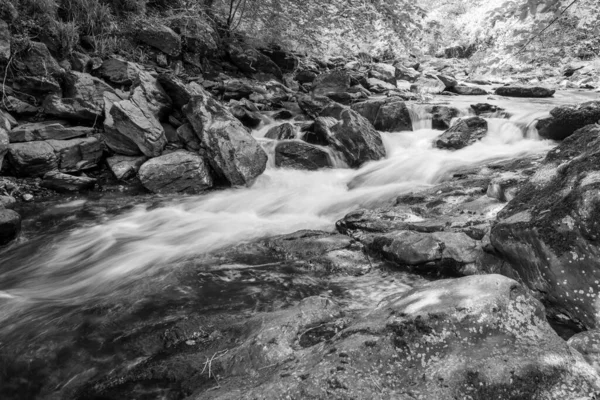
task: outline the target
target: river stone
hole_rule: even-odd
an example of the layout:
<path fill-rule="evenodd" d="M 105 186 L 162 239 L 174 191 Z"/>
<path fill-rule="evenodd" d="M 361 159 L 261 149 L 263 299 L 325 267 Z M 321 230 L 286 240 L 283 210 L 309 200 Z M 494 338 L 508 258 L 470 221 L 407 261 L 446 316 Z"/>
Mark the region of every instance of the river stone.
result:
<path fill-rule="evenodd" d="M 316 79 L 318 75 L 316 72 L 309 70 L 299 70 L 293 78 L 301 84 L 306 83 L 313 83 Z"/>
<path fill-rule="evenodd" d="M 427 93 L 436 94 L 440 93 L 445 89 L 445 85 L 435 74 L 425 73 L 417 78 L 411 85 L 410 88 L 411 91 L 417 93 Z"/>
<path fill-rule="evenodd" d="M 293 125 L 289 123 L 283 123 L 283 124 L 273 127 L 266 132 L 265 137 L 266 138 L 277 140 L 281 140 L 294 139 L 296 138 L 296 134 L 295 129 Z"/>
<path fill-rule="evenodd" d="M 332 100 L 325 96 L 319 96 L 299 95 L 297 98 L 298 105 L 305 114 L 314 119 L 318 118 L 322 111 L 329 105 L 333 104 Z"/>
<path fill-rule="evenodd" d="M 325 108 L 321 113 L 321 117 L 330 118 L 331 123 L 323 127 L 326 131 L 326 139 L 330 146 L 341 153 L 345 159 L 348 165 L 352 168 L 358 167 L 368 161 L 375 161 L 384 158 L 386 153 L 380 134 L 376 131 L 368 120 L 350 108 L 334 103 Z"/>
<path fill-rule="evenodd" d="M 149 160 L 142 165 L 138 172 L 139 179 L 146 188 L 152 192 L 161 194 L 178 193 L 196 194 L 212 187 L 213 183 L 212 177 L 203 157 L 197 154 L 184 150 L 178 150 Z"/>
<path fill-rule="evenodd" d="M 44 113 L 51 116 L 74 121 L 91 122 L 99 121 L 103 114 L 103 105 L 80 98 L 61 98 L 56 95 L 48 95 L 44 101 L 43 104 Z"/>
<path fill-rule="evenodd" d="M 531 87 L 509 86 L 504 86 L 496 89 L 494 94 L 509 97 L 524 97 L 537 98 L 552 97 L 556 91 L 541 87 Z"/>
<path fill-rule="evenodd" d="M 166 118 L 172 110 L 172 101 L 156 78 L 146 71 L 140 71 L 132 84 L 130 100 L 142 110 L 147 110 L 157 119 L 162 120 Z"/>
<path fill-rule="evenodd" d="M 238 67 L 243 72 L 250 75 L 263 74 L 269 74 L 280 80 L 284 77 L 280 69 L 270 58 L 251 47 L 244 48 L 236 45 L 230 45 L 229 52 L 229 56 L 234 65 Z"/>
<path fill-rule="evenodd" d="M 132 84 L 137 77 L 141 69 L 138 65 L 119 58 L 109 58 L 103 62 L 99 70 L 100 76 L 106 80 L 114 84 L 128 86 Z"/>
<path fill-rule="evenodd" d="M 375 128 L 380 131 L 396 132 L 399 131 L 412 131 L 412 124 L 409 111 L 404 101 L 398 100 L 393 100 L 381 105 L 377 113 L 377 115 L 373 124 Z"/>
<path fill-rule="evenodd" d="M 427 111 L 432 114 L 432 129 L 442 130 L 446 130 L 450 128 L 452 120 L 460 115 L 460 111 L 453 107 L 443 106 L 439 106 L 435 106 L 427 107 Z"/>
<path fill-rule="evenodd" d="M 454 88 L 458 85 L 458 81 L 453 77 L 448 75 L 438 74 L 437 77 L 445 86 L 446 90 Z"/>
<path fill-rule="evenodd" d="M 202 94 L 194 96 L 190 102 L 185 106 L 183 110 L 207 154 L 207 158 L 217 175 L 225 179 L 233 186 L 249 185 L 265 170 L 268 158 L 265 152 L 260 145 L 244 127 L 231 113 L 228 109 L 203 90 Z"/>
<path fill-rule="evenodd" d="M 499 275 L 482 275 L 433 282 L 387 296 L 375 307 L 371 307 L 350 323 L 341 321 L 339 308 L 328 298 L 306 298 L 298 311 L 294 308 L 283 318 L 260 325 L 261 329 L 223 359 L 220 365 L 234 376 L 251 377 L 253 371 L 260 371 L 291 358 L 297 360 L 282 374 L 277 371 L 240 386 L 241 379 L 210 392 L 210 398 L 221 400 L 241 398 L 370 399 L 376 393 L 383 393 L 389 399 L 447 399 L 464 398 L 467 392 L 472 399 L 584 399 L 598 390 L 598 374 L 554 332 L 545 320 L 543 306 L 515 281 Z M 314 332 L 322 329 L 323 338 L 311 341 L 306 338 L 308 332 Z M 332 333 L 326 336 L 328 326 Z"/>
<path fill-rule="evenodd" d="M 557 140 L 562 140 L 571 135 L 577 130 L 587 125 L 596 123 L 600 121 L 600 101 L 591 101 L 576 105 L 571 105 L 559 106 L 551 110 L 550 117 L 541 119 L 537 122 L 536 127 L 540 136 L 548 139 Z"/>
<path fill-rule="evenodd" d="M 566 139 L 555 149 L 550 151 L 538 170 L 499 214 L 490 236 L 491 243 L 500 255 L 509 263 L 510 267 L 506 273 L 522 281 L 542 298 L 551 315 L 561 315 L 588 329 L 600 327 L 600 303 L 597 298 L 600 291 L 600 251 L 597 243 L 600 237 L 600 190 L 600 164 L 594 161 L 600 158 L 600 127 L 591 125 L 581 129 Z"/>
<path fill-rule="evenodd" d="M 102 158 L 103 150 L 101 143 L 96 137 L 89 137 L 87 138 L 79 138 L 67 140 L 48 140 L 45 142 L 52 147 L 57 157 L 59 171 L 64 172 L 76 172 L 96 167 Z M 39 143 L 37 142 L 29 142 L 32 143 Z"/>
<path fill-rule="evenodd" d="M 328 152 L 316 146 L 306 143 L 298 141 L 286 141 L 277 144 L 275 148 L 275 163 L 277 167 L 310 170 L 316 170 L 333 166 L 330 159 Z"/>
<path fill-rule="evenodd" d="M 119 180 L 126 180 L 131 178 L 135 176 L 143 163 L 148 159 L 144 156 L 139 157 L 131 156 L 115 155 L 106 159 L 107 164 L 111 170 L 114 176 Z"/>
<path fill-rule="evenodd" d="M 65 121 L 45 121 L 39 122 L 28 123 L 20 125 L 9 132 L 10 143 L 35 141 L 53 139 L 69 139 L 84 136 L 88 136 L 92 134 L 94 129 L 90 127 L 72 127 L 66 126 Z"/>
<path fill-rule="evenodd" d="M 47 141 L 37 141 L 35 142 L 15 143 L 9 144 L 8 157 L 8 161 L 17 176 L 24 177 L 32 176 L 33 177 L 43 176 L 45 173 L 58 168 L 58 159 L 52 146 Z"/>
<path fill-rule="evenodd" d="M 499 114 L 502 115 L 508 115 L 505 113 L 505 109 L 498 107 L 498 106 L 486 103 L 478 103 L 470 106 L 474 113 L 479 116 L 491 116 Z"/>
<path fill-rule="evenodd" d="M 171 29 L 165 25 L 155 24 L 144 24 L 146 25 L 135 33 L 138 40 L 167 54 L 173 57 L 177 57 L 181 52 L 182 43 L 181 42 L 181 38 Z"/>
<path fill-rule="evenodd" d="M 159 156 L 166 145 L 167 141 L 164 130 L 158 121 L 149 109 L 143 109 L 129 100 L 114 102 L 110 110 L 110 114 L 113 120 L 114 129 L 120 134 L 128 138 L 130 141 L 135 143 L 143 154 L 149 157 L 155 157 Z"/>
<path fill-rule="evenodd" d="M 452 88 L 452 92 L 462 95 L 485 95 L 490 94 L 485 90 L 477 87 L 462 85 L 457 85 L 453 87 Z"/>
<path fill-rule="evenodd" d="M 20 215 L 16 212 L 10 209 L 0 208 L 0 245 L 4 245 L 14 240 L 18 235 L 21 229 L 21 219 Z"/>
<path fill-rule="evenodd" d="M 439 137 L 435 140 L 435 147 L 443 149 L 452 149 L 457 150 L 470 145 L 481 139 L 486 135 L 488 128 L 486 120 L 480 117 L 467 117 L 461 119 Z"/>
<path fill-rule="evenodd" d="M 6 208 L 7 209 L 14 209 L 17 203 L 16 199 L 12 196 L 8 196 L 0 195 L 0 209 Z"/>
<path fill-rule="evenodd" d="M 59 192 L 76 192 L 93 189 L 97 181 L 96 179 L 83 176 L 75 176 L 56 171 L 50 171 L 44 175 L 40 186 Z"/>
<path fill-rule="evenodd" d="M 0 20 L 0 62 L 7 62 L 10 58 L 11 52 L 10 33 L 8 25 L 4 20 Z"/>

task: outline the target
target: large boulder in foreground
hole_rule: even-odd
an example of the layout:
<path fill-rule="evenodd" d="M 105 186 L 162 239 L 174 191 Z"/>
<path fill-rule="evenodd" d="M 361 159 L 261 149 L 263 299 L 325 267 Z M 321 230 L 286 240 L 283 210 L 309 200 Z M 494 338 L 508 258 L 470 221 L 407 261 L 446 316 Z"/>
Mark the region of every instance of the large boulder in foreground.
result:
<path fill-rule="evenodd" d="M 435 147 L 443 149 L 451 149 L 458 150 L 474 143 L 484 137 L 488 129 L 487 121 L 480 117 L 469 117 L 461 119 L 435 140 Z"/>
<path fill-rule="evenodd" d="M 144 187 L 153 192 L 162 194 L 177 193 L 197 194 L 213 186 L 213 181 L 208 168 L 203 157 L 197 154 L 184 150 L 179 150 L 148 160 L 139 168 L 138 175 Z"/>
<path fill-rule="evenodd" d="M 513 97 L 539 98 L 552 97 L 556 91 L 541 87 L 532 87 L 510 86 L 504 86 L 496 89 L 495 94 L 500 96 Z"/>
<path fill-rule="evenodd" d="M 219 177 L 224 179 L 233 186 L 250 185 L 254 179 L 264 172 L 268 159 L 267 155 L 260 145 L 245 128 L 240 121 L 233 116 L 229 110 L 204 91 L 193 97 L 183 110 L 207 154 L 208 159 L 212 167 Z"/>
<path fill-rule="evenodd" d="M 349 108 L 336 103 L 332 103 L 321 111 L 319 129 L 324 132 L 316 132 L 322 135 L 330 146 L 342 154 L 347 164 L 352 168 L 357 167 L 369 161 L 375 161 L 384 158 L 386 153 L 380 134 L 374 128 L 368 120 L 356 112 Z"/>
<path fill-rule="evenodd" d="M 373 398 L 373 393 L 382 393 L 384 398 L 403 399 L 449 399 L 464 398 L 466 393 L 472 399 L 583 399 L 598 390 L 598 374 L 554 332 L 545 320 L 543 306 L 515 281 L 499 275 L 482 275 L 427 283 L 411 290 L 390 295 L 348 324 L 340 316 L 335 304 L 318 304 L 323 313 L 306 323 L 308 312 L 300 313 L 296 320 L 272 321 L 224 358 L 222 367 L 236 375 L 262 370 L 289 357 L 295 359 L 281 370 L 243 388 L 244 399 L 261 398 L 301 398 L 362 399 Z M 219 400 L 239 398 L 240 386 L 220 387 L 211 393 L 211 397 Z M 294 352 L 293 348 L 301 348 L 301 356 Z"/>
<path fill-rule="evenodd" d="M 15 239 L 18 235 L 21 229 L 21 218 L 19 214 L 15 211 L 3 208 L 0 208 L 0 246 L 8 243 Z"/>
<path fill-rule="evenodd" d="M 328 152 L 316 146 L 307 143 L 296 141 L 286 141 L 277 144 L 275 148 L 275 164 L 279 167 L 299 169 L 310 170 L 316 170 L 333 166 L 329 156 Z"/>
<path fill-rule="evenodd" d="M 550 152 L 538 170 L 499 214 L 498 219 L 491 232 L 491 243 L 498 252 L 511 266 L 506 273 L 522 281 L 541 297 L 551 314 L 562 318 L 566 317 L 584 327 L 591 328 L 600 327 L 600 303 L 597 298 L 600 288 L 600 165 L 600 127 L 592 125 L 581 129 L 566 139 L 555 149 Z"/>
<path fill-rule="evenodd" d="M 537 122 L 536 127 L 540 136 L 544 138 L 555 140 L 562 140 L 571 135 L 577 130 L 587 125 L 596 123 L 600 121 L 600 101 L 591 101 L 576 105 L 570 105 L 558 106 L 550 111 L 551 117 L 541 119 Z"/>

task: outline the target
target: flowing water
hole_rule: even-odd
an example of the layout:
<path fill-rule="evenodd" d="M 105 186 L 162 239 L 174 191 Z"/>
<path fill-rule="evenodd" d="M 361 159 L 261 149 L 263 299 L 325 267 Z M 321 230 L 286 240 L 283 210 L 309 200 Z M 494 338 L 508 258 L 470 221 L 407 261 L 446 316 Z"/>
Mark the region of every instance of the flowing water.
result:
<path fill-rule="evenodd" d="M 0 253 L 0 347 L 10 345 L 1 341 L 1 334 L 8 332 L 17 333 L 35 321 L 52 322 L 51 318 L 60 319 L 62 314 L 47 314 L 48 306 L 64 307 L 73 312 L 82 307 L 104 299 L 152 290 L 151 282 L 159 280 L 170 270 L 181 263 L 212 251 L 260 238 L 304 229 L 333 230 L 335 221 L 354 209 L 383 205 L 399 195 L 439 183 L 461 168 L 476 166 L 492 160 L 512 159 L 517 156 L 547 152 L 555 144 L 540 139 L 531 127 L 534 120 L 543 115 L 557 103 L 544 102 L 513 101 L 501 105 L 514 114 L 510 120 L 493 118 L 488 120 L 489 132 L 483 140 L 461 150 L 449 151 L 432 148 L 432 140 L 442 132 L 431 129 L 431 123 L 413 108 L 412 114 L 415 131 L 382 133 L 387 153 L 387 159 L 369 163 L 357 170 L 336 168 L 310 172 L 275 168 L 272 162 L 252 187 L 223 190 L 199 196 L 173 197 L 140 204 L 116 216 L 80 222 L 65 231 L 33 238 L 29 242 L 16 244 Z M 273 122 L 269 122 L 255 132 L 272 158 L 274 143 L 262 137 Z M 473 100 L 453 99 L 453 104 L 469 112 L 462 102 Z"/>

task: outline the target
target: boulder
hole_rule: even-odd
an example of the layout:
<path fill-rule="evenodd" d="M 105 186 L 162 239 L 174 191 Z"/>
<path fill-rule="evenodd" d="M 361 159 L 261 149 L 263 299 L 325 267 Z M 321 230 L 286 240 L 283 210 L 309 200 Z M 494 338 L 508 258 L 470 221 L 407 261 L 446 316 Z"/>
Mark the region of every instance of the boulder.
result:
<path fill-rule="evenodd" d="M 231 113 L 245 126 L 251 128 L 255 128 L 259 126 L 262 121 L 261 115 L 256 112 L 251 111 L 242 105 L 235 105 L 230 108 Z"/>
<path fill-rule="evenodd" d="M 5 155 L 8 153 L 9 148 L 9 144 L 10 142 L 8 133 L 4 128 L 0 127 L 0 169 L 1 171 Z"/>
<path fill-rule="evenodd" d="M 21 219 L 20 215 L 16 212 L 8 209 L 0 208 L 0 245 L 4 245 L 14 240 L 18 235 L 21 229 Z"/>
<path fill-rule="evenodd" d="M 132 156 L 115 155 L 106 159 L 107 164 L 115 177 L 119 180 L 127 180 L 135 176 L 138 172 L 142 164 L 146 162 L 147 158 L 143 156 L 138 157 Z"/>
<path fill-rule="evenodd" d="M 391 84 L 395 87 L 397 78 L 396 77 L 396 68 L 392 65 L 387 64 L 383 63 L 376 63 L 371 66 L 371 71 L 370 73 L 373 78 L 379 79 Z"/>
<path fill-rule="evenodd" d="M 453 92 L 462 95 L 485 95 L 490 94 L 486 91 L 478 87 L 462 85 L 457 85 L 451 88 L 452 93 Z"/>
<path fill-rule="evenodd" d="M 10 59 L 11 53 L 11 44 L 10 39 L 11 37 L 8 25 L 6 22 L 0 19 L 0 62 L 6 62 Z"/>
<path fill-rule="evenodd" d="M 483 115 L 486 116 L 499 115 L 497 114 L 503 115 L 507 115 L 504 113 L 505 109 L 499 107 L 491 104 L 485 103 L 478 103 L 470 106 L 474 113 L 479 116 Z"/>
<path fill-rule="evenodd" d="M 446 58 L 451 58 L 466 59 L 471 57 L 475 53 L 476 49 L 475 44 L 469 45 L 459 45 L 447 48 L 443 50 L 443 56 Z"/>
<path fill-rule="evenodd" d="M 435 147 L 443 149 L 452 149 L 457 150 L 472 144 L 481 139 L 486 135 L 488 128 L 486 120 L 480 117 L 467 117 L 461 119 L 439 137 L 435 140 Z"/>
<path fill-rule="evenodd" d="M 197 152 L 201 149 L 201 145 L 200 141 L 195 132 L 191 124 L 187 123 L 180 126 L 177 130 L 177 135 L 184 148 L 189 151 Z"/>
<path fill-rule="evenodd" d="M 6 107 L 7 111 L 8 111 L 19 116 L 29 116 L 36 115 L 40 110 L 39 108 L 32 105 L 14 97 L 8 96 L 3 103 Z"/>
<path fill-rule="evenodd" d="M 45 142 L 51 146 L 56 156 L 58 171 L 72 173 L 96 167 L 102 158 L 103 150 L 101 143 L 96 137 L 89 137 L 87 138 L 79 138 L 67 140 L 48 140 Z M 44 143 L 42 142 L 27 142 L 32 144 L 37 143 Z"/>
<path fill-rule="evenodd" d="M 316 170 L 333 166 L 329 156 L 328 152 L 316 146 L 306 143 L 298 141 L 286 141 L 277 144 L 275 148 L 275 163 L 277 167 L 310 170 Z"/>
<path fill-rule="evenodd" d="M 167 118 L 172 110 L 172 101 L 156 78 L 152 76 L 149 72 L 144 71 L 140 71 L 132 84 L 130 100 L 141 109 L 151 113 L 156 119 L 161 120 Z"/>
<path fill-rule="evenodd" d="M 437 77 L 445 86 L 446 90 L 454 88 L 458 85 L 458 82 L 454 77 L 447 75 L 438 74 Z"/>
<path fill-rule="evenodd" d="M 495 94 L 500 96 L 513 97 L 539 98 L 552 97 L 556 91 L 541 87 L 531 87 L 509 86 L 504 86 L 496 89 Z"/>
<path fill-rule="evenodd" d="M 181 110 L 190 100 L 193 96 L 202 94 L 203 90 L 201 86 L 194 82 L 186 84 L 183 81 L 173 74 L 169 73 L 158 75 L 158 83 L 160 84 L 172 101 L 173 105 L 177 110 Z"/>
<path fill-rule="evenodd" d="M 144 187 L 153 192 L 162 194 L 179 193 L 196 194 L 213 187 L 213 180 L 203 157 L 198 154 L 184 150 L 178 150 L 149 160 L 142 165 L 138 172 L 138 176 Z"/>
<path fill-rule="evenodd" d="M 417 93 L 429 93 L 434 94 L 441 93 L 446 87 L 444 83 L 435 75 L 426 73 L 417 78 L 410 88 L 411 91 Z"/>
<path fill-rule="evenodd" d="M 318 75 L 316 72 L 309 70 L 299 70 L 293 78 L 301 84 L 306 83 L 310 84 L 314 82 L 316 79 Z"/>
<path fill-rule="evenodd" d="M 70 139 L 83 136 L 88 136 L 92 134 L 94 129 L 90 127 L 79 127 L 81 126 L 72 127 L 68 126 L 64 121 L 46 121 L 42 122 L 21 124 L 9 132 L 10 143 L 35 141 L 53 139 L 63 140 L 64 139 Z"/>
<path fill-rule="evenodd" d="M 452 120 L 460 115 L 460 111 L 453 107 L 443 106 L 439 106 L 435 106 L 427 107 L 427 111 L 432 114 L 432 129 L 445 130 L 449 129 L 451 124 Z"/>
<path fill-rule="evenodd" d="M 412 131 L 412 124 L 409 111 L 405 103 L 397 98 L 381 98 L 353 104 L 352 109 L 368 120 L 378 131 Z"/>
<path fill-rule="evenodd" d="M 297 98 L 298 105 L 305 114 L 312 118 L 317 118 L 325 108 L 334 103 L 333 101 L 327 97 L 323 96 L 319 96 L 299 95 Z"/>
<path fill-rule="evenodd" d="M 330 119 L 326 126 L 322 126 L 325 131 L 326 139 L 330 146 L 342 154 L 348 165 L 353 168 L 358 167 L 366 162 L 378 160 L 385 157 L 386 154 L 380 134 L 376 131 L 368 120 L 350 108 L 334 103 L 323 109 L 320 116 Z"/>
<path fill-rule="evenodd" d="M 9 145 L 8 156 L 8 160 L 11 167 L 17 176 L 25 177 L 28 176 L 43 176 L 45 173 L 58 168 L 58 160 L 53 147 L 45 141 L 38 141 L 36 142 L 14 143 Z"/>
<path fill-rule="evenodd" d="M 319 75 L 313 83 L 312 92 L 315 96 L 329 96 L 333 94 L 348 92 L 351 86 L 351 78 L 347 71 L 343 70 L 336 70 Z"/>
<path fill-rule="evenodd" d="M 138 65 L 119 58 L 109 58 L 103 62 L 99 70 L 99 73 L 102 78 L 114 84 L 128 86 L 132 84 L 137 77 L 141 69 Z"/>
<path fill-rule="evenodd" d="M 266 138 L 277 140 L 287 140 L 296 138 L 296 132 L 295 128 L 292 124 L 288 123 L 283 123 L 283 124 L 273 127 L 266 132 L 265 137 Z"/>
<path fill-rule="evenodd" d="M 126 137 L 136 144 L 142 153 L 149 157 L 155 157 L 161 154 L 167 142 L 164 130 L 153 114 L 149 109 L 143 109 L 139 107 L 130 100 L 123 100 L 114 103 L 110 110 L 110 114 L 113 120 L 114 128 L 118 133 Z"/>
<path fill-rule="evenodd" d="M 155 24 L 144 24 L 144 27 L 136 32 L 136 36 L 139 41 L 157 49 L 168 55 L 175 57 L 180 56 L 182 47 L 181 38 L 174 31 L 165 25 Z"/>
<path fill-rule="evenodd" d="M 199 95 L 193 97 L 183 110 L 207 154 L 207 158 L 219 178 L 223 178 L 233 186 L 250 185 L 256 177 L 263 173 L 266 167 L 268 157 L 260 145 L 236 118 L 232 115 L 228 109 L 204 91 Z"/>
<path fill-rule="evenodd" d="M 14 197 L 10 196 L 0 196 L 0 209 L 6 208 L 7 209 L 14 209 L 17 203 L 16 199 Z"/>
<path fill-rule="evenodd" d="M 412 68 L 408 68 L 400 64 L 396 64 L 395 66 L 396 70 L 396 79 L 398 80 L 402 80 L 410 82 L 414 82 L 418 80 L 418 79 L 421 75 L 421 73 L 416 70 Z"/>
<path fill-rule="evenodd" d="M 65 76 L 63 98 L 77 98 L 96 105 L 103 110 L 104 102 L 104 93 L 106 92 L 115 93 L 115 90 L 109 85 L 102 80 L 85 73 L 74 71 L 70 71 Z"/>
<path fill-rule="evenodd" d="M 250 75 L 263 74 L 269 74 L 280 80 L 284 77 L 279 67 L 268 57 L 251 47 L 243 48 L 239 46 L 231 45 L 229 51 L 229 56 L 233 63 L 243 72 Z"/>
<path fill-rule="evenodd" d="M 550 111 L 551 117 L 541 119 L 537 122 L 536 127 L 540 136 L 548 139 L 557 140 L 562 140 L 573 134 L 577 130 L 587 125 L 596 123 L 600 121 L 600 101 L 591 101 L 576 105 L 571 105 L 559 106 Z"/>
<path fill-rule="evenodd" d="M 48 95 L 43 103 L 43 107 L 44 113 L 50 116 L 58 118 L 65 119 L 77 122 L 83 122 L 92 123 L 102 118 L 103 114 L 103 105 L 79 98 L 62 98 L 56 95 Z"/>
<path fill-rule="evenodd" d="M 537 171 L 498 215 L 497 221 L 492 228 L 490 240 L 496 250 L 508 263 L 510 267 L 506 273 L 521 281 L 539 295 L 551 315 L 566 318 L 588 329 L 600 327 L 600 303 L 597 296 L 600 291 L 600 249 L 597 244 L 600 237 L 600 219 L 598 213 L 600 209 L 600 168 L 596 160 L 600 158 L 600 127 L 591 125 L 581 129 L 566 139 L 555 149 L 550 151 Z"/>
<path fill-rule="evenodd" d="M 293 118 L 295 116 L 294 115 L 291 111 L 287 110 L 284 109 L 284 110 L 277 111 L 276 113 L 272 115 L 272 118 L 276 120 L 288 120 Z"/>
<path fill-rule="evenodd" d="M 57 61 L 53 58 L 48 49 L 43 43 L 30 41 L 26 49 L 18 53 L 12 65 L 12 66 L 21 76 L 40 77 L 47 77 L 47 78 L 60 76 L 64 71 L 59 65 Z"/>
<path fill-rule="evenodd" d="M 75 176 L 56 171 L 50 171 L 44 175 L 40 186 L 59 192 L 78 192 L 93 189 L 97 181 L 96 179 L 83 176 Z"/>
<path fill-rule="evenodd" d="M 108 148 L 118 154 L 129 156 L 137 156 L 142 154 L 137 144 L 127 137 L 119 132 L 115 127 L 113 118 L 111 112 L 114 103 L 122 100 L 118 95 L 110 93 L 105 93 L 104 100 L 105 104 L 104 108 L 105 112 L 104 127 L 104 131 L 102 134 L 102 139 Z"/>

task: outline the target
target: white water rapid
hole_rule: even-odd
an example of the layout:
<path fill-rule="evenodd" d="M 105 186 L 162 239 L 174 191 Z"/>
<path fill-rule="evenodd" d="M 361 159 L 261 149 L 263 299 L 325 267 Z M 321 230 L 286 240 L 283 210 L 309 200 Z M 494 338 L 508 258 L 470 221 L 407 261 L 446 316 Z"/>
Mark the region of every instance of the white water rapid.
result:
<path fill-rule="evenodd" d="M 382 205 L 398 195 L 441 182 L 459 168 L 477 165 L 490 160 L 510 159 L 520 155 L 548 152 L 553 143 L 541 140 L 534 134 L 527 135 L 511 120 L 489 119 L 489 134 L 480 142 L 458 151 L 433 149 L 432 140 L 442 132 L 426 128 L 410 132 L 382 133 L 387 152 L 387 159 L 367 164 L 358 170 L 330 169 L 312 172 L 274 168 L 271 164 L 252 187 L 225 190 L 194 197 L 177 198 L 158 208 L 140 207 L 95 226 L 78 228 L 60 237 L 10 271 L 0 270 L 0 282 L 14 282 L 0 287 L 0 322 L 12 311 L 27 305 L 46 302 L 64 302 L 72 305 L 99 296 L 103 296 L 181 261 L 215 250 L 265 236 L 288 233 L 303 229 L 333 230 L 335 221 L 354 209 Z M 415 121 L 415 127 L 432 126 L 426 122 Z M 521 115 L 518 123 L 526 122 Z"/>

